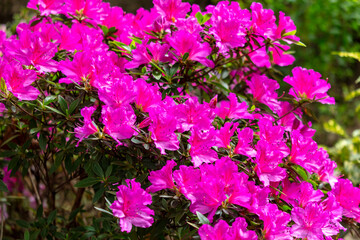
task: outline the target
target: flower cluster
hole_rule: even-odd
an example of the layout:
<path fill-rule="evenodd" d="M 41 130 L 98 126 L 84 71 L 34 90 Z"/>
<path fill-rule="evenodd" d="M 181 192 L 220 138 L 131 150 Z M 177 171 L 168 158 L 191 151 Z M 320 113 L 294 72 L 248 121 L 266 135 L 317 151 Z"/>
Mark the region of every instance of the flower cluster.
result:
<path fill-rule="evenodd" d="M 201 239 L 286 239 L 301 238 L 310 240 L 329 239 L 345 229 L 343 222 L 360 221 L 360 190 L 348 180 L 340 178 L 334 173 L 336 165 L 312 138 L 315 132 L 303 118 L 305 105 L 312 103 L 334 104 L 335 100 L 327 95 L 330 85 L 319 73 L 299 67 L 294 68 L 291 75 L 282 80 L 291 86 L 286 99 L 278 94 L 279 83 L 268 74 L 273 66 L 289 66 L 296 60 L 287 51 L 293 43 L 299 44 L 299 38 L 295 36 L 296 28 L 292 20 L 281 12 L 277 16 L 272 10 L 264 9 L 260 3 L 253 3 L 249 9 L 241 9 L 238 3 L 223 1 L 202 11 L 198 6 L 176 0 L 154 0 L 154 7 L 149 10 L 139 9 L 136 14 L 131 14 L 100 0 L 30 0 L 28 7 L 38 11 L 38 15 L 29 23 L 21 23 L 16 30 L 17 34 L 6 39 L 0 39 L 0 61 L 1 95 L 3 100 L 30 101 L 46 98 L 48 94 L 39 87 L 50 78 L 64 89 L 78 89 L 83 97 L 91 96 L 92 104 L 81 108 L 82 123 L 78 122 L 74 130 L 77 146 L 93 140 L 107 142 L 110 150 L 134 147 L 151 153 L 158 163 L 158 170 L 150 171 L 148 178 L 143 184 L 148 186 L 146 191 L 133 179 L 118 187 L 116 198 L 110 207 L 115 217 L 119 218 L 121 231 L 130 232 L 133 226 L 147 228 L 153 224 L 160 210 L 155 207 L 151 209 L 147 206 L 153 204 L 152 196 L 165 196 L 188 202 L 188 221 L 198 214 L 209 221 L 200 227 L 198 233 Z M 66 21 L 52 17 L 61 15 Z"/>

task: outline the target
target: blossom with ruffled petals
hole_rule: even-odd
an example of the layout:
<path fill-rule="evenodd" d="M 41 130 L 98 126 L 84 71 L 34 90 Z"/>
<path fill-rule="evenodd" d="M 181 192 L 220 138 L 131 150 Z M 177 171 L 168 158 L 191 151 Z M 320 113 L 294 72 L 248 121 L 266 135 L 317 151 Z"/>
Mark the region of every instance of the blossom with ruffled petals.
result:
<path fill-rule="evenodd" d="M 175 187 L 174 181 L 172 175 L 172 169 L 177 165 L 175 161 L 173 160 L 169 160 L 171 161 L 167 161 L 165 166 L 161 169 L 157 171 L 154 171 L 150 172 L 150 174 L 148 178 L 152 185 L 146 189 L 149 192 L 156 192 L 165 189 L 171 189 Z"/>
<path fill-rule="evenodd" d="M 114 201 L 110 207 L 112 209 L 114 216 L 120 219 L 120 223 L 121 231 L 125 231 L 129 233 L 133 226 L 145 228 L 149 227 L 153 224 L 154 220 L 152 216 L 155 212 L 146 205 L 152 204 L 152 200 L 151 195 L 142 189 L 140 184 L 133 179 L 131 180 L 129 179 L 125 181 L 128 186 L 122 185 L 118 187 L 119 190 L 116 194 L 117 199 Z"/>
<path fill-rule="evenodd" d="M 321 79 L 321 74 L 311 69 L 310 70 L 300 67 L 295 67 L 292 71 L 293 77 L 287 75 L 284 79 L 284 83 L 285 81 L 293 87 L 289 90 L 289 94 L 293 96 L 296 100 L 300 101 L 300 99 L 317 101 L 324 104 L 335 104 L 334 98 L 327 95 L 327 91 L 332 87 L 326 80 Z"/>

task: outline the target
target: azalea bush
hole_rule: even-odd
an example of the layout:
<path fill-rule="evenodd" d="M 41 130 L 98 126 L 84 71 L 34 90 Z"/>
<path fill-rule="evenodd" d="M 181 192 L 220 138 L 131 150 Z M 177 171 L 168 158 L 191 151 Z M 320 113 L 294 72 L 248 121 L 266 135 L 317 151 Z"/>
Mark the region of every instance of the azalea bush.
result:
<path fill-rule="evenodd" d="M 154 0 L 154 7 L 149 10 L 140 9 L 133 15 L 99 0 L 32 0 L 26 5 L 37 13 L 30 22 L 17 25 L 16 35 L 8 36 L 3 31 L 0 38 L 1 142 L 2 171 L 1 192 L 1 239 L 169 239 L 340 239 L 349 231 L 355 234 L 359 230 L 360 214 L 360 189 L 336 172 L 336 164 L 314 140 L 309 107 L 336 103 L 328 94 L 330 83 L 315 70 L 294 66 L 290 75 L 283 76 L 280 69 L 293 63 L 295 59 L 288 51 L 293 44 L 305 46 L 296 35 L 296 27 L 291 19 L 282 12 L 276 13 L 254 2 L 249 9 L 241 9 L 238 3 L 223 1 L 202 11 L 199 6 L 175 0 Z"/>

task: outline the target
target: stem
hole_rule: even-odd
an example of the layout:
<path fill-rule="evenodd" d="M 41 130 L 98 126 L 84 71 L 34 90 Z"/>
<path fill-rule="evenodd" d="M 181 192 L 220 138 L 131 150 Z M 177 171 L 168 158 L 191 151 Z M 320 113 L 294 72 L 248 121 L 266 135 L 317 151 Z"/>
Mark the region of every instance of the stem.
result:
<path fill-rule="evenodd" d="M 3 203 L 0 203 L 0 209 L 1 213 L 0 220 L 1 224 L 0 231 L 0 240 L 4 239 L 3 238 L 4 224 L 5 219 L 4 218 L 4 210 Z"/>
<path fill-rule="evenodd" d="M 35 193 L 37 203 L 39 204 L 37 205 L 41 205 L 42 203 L 39 193 L 33 179 L 33 176 L 31 172 L 30 167 L 28 170 L 30 181 Z"/>

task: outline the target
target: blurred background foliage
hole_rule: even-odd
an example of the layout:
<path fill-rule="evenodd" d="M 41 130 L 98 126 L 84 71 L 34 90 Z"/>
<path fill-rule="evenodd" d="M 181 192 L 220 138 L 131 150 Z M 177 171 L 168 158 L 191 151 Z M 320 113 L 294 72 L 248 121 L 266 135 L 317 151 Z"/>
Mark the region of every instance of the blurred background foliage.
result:
<path fill-rule="evenodd" d="M 292 18 L 297 27 L 297 34 L 307 46 L 306 48 L 295 46 L 291 49 L 296 59 L 294 65 L 299 65 L 320 72 L 324 79 L 328 78 L 332 86 L 330 95 L 335 97 L 337 104 L 333 106 L 319 104 L 312 109 L 311 120 L 316 131 L 315 140 L 328 150 L 331 158 L 337 161 L 340 170 L 356 184 L 360 184 L 360 90 L 359 86 L 360 78 L 360 0 L 258 0 L 264 7 L 274 10 L 275 14 L 282 11 Z M 6 28 L 13 33 L 17 24 L 21 21 L 29 21 L 31 12 L 24 8 L 28 0 L 0 0 L 0 24 L 6 24 Z M 153 4 L 148 0 L 110 0 L 112 5 L 118 5 L 128 12 L 135 12 L 139 7 L 150 8 Z M 188 0 L 189 2 L 199 4 L 203 9 L 209 4 L 217 4 L 218 0 Z M 253 1 L 247 0 L 238 0 L 242 8 L 248 8 Z M 281 69 L 285 75 L 289 74 L 293 66 Z"/>

